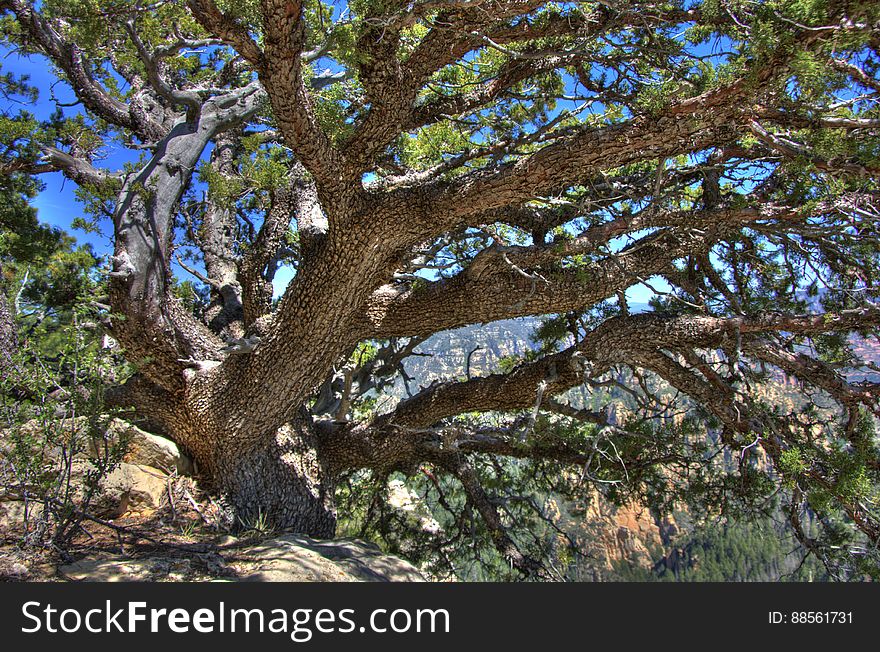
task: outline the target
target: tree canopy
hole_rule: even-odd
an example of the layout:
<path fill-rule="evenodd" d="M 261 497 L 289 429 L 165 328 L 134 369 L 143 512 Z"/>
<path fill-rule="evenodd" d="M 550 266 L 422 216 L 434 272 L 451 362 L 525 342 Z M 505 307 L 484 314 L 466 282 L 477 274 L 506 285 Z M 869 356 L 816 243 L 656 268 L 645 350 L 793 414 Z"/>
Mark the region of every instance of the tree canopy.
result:
<path fill-rule="evenodd" d="M 241 521 L 259 517 L 316 536 L 333 536 L 338 519 L 387 530 L 386 505 L 366 490 L 398 472 L 429 501 L 440 526 L 428 539 L 444 556 L 475 541 L 524 575 L 547 575 L 546 551 L 565 538 L 546 501 L 594 486 L 611 497 L 636 496 L 661 510 L 688 500 L 714 515 L 741 503 L 761 508 L 780 501 L 796 535 L 819 558 L 876 559 L 880 527 L 876 417 L 880 416 L 877 357 L 880 189 L 880 8 L 876 3 L 811 0 L 626 2 L 547 2 L 532 0 L 155 0 L 0 0 L 0 37 L 4 46 L 51 67 L 65 92 L 42 98 L 19 75 L 0 73 L 0 89 L 10 102 L 0 118 L 0 183 L 4 257 L 9 234 L 36 220 L 27 204 L 41 175 L 58 171 L 76 185 L 83 213 L 76 225 L 109 234 L 113 244 L 96 304 L 135 372 L 113 398 L 191 452 L 206 483 L 227 496 Z M 459 327 L 532 317 L 542 319 L 528 354 L 471 372 L 471 350 L 461 373 L 414 387 L 408 365 L 431 335 Z M 27 103 L 52 103 L 51 118 L 37 119 Z M 805 513 L 820 514 L 822 534 L 802 526 Z M 651 296 L 649 307 L 637 305 L 634 289 Z"/>

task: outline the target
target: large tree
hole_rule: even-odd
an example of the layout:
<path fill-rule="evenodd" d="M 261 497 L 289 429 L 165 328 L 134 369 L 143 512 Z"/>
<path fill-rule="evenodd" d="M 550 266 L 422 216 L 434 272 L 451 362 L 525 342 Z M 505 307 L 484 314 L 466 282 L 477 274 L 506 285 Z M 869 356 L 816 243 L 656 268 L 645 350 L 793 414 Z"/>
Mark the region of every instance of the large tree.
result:
<path fill-rule="evenodd" d="M 853 350 L 854 334 L 877 334 L 878 223 L 880 10 L 876 3 L 809 0 L 548 3 L 540 0 L 363 0 L 335 4 L 312 0 L 0 0 L 4 43 L 49 65 L 75 96 L 46 123 L 5 137 L 0 170 L 20 175 L 60 171 L 75 184 L 96 224 L 108 216 L 115 250 L 108 274 L 112 332 L 137 370 L 120 398 L 191 453 L 204 480 L 228 497 L 242 521 L 260 517 L 314 536 L 332 536 L 336 526 L 335 479 L 356 469 L 453 476 L 504 558 L 526 574 L 539 568 L 508 533 L 504 506 L 478 470 L 481 458 L 533 459 L 576 465 L 597 479 L 625 448 L 630 468 L 668 461 L 657 441 L 675 435 L 641 427 L 672 408 L 655 383 L 679 391 L 741 461 L 763 452 L 771 476 L 784 478 L 796 504 L 809 492 L 824 491 L 863 534 L 876 544 L 880 523 L 868 489 L 852 489 L 852 474 L 875 481 L 879 463 L 865 415 L 880 414 L 880 391 Z M 364 399 L 389 389 L 421 341 L 449 328 L 533 315 L 550 316 L 548 344 L 511 368 L 434 383 L 385 410 L 363 410 Z M 798 382 L 821 410 L 778 410 L 755 394 L 773 370 Z M 620 383 L 642 409 L 630 420 L 565 398 L 571 388 L 600 391 Z M 593 436 L 571 437 L 536 428 L 545 413 L 587 423 Z M 204 303 L 183 302 L 172 275 L 186 268 L 209 289 Z M 655 292 L 655 311 L 631 311 L 626 290 L 645 281 Z M 100 164 L 109 147 L 131 153 L 120 171 Z M 294 273 L 279 301 L 272 294 L 279 269 Z"/>

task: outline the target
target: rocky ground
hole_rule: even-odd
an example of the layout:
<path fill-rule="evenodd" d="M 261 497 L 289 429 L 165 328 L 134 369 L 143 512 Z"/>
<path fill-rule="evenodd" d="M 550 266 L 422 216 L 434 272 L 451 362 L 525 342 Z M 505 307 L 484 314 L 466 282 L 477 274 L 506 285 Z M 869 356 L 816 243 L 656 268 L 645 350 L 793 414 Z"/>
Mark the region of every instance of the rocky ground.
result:
<path fill-rule="evenodd" d="M 107 582 L 146 581 L 170 582 L 211 581 L 301 582 L 322 581 L 347 582 L 370 581 L 425 581 L 418 569 L 403 560 L 383 553 L 373 544 L 351 539 L 321 541 L 294 534 L 260 536 L 200 538 L 197 542 L 175 541 L 152 542 L 136 540 L 141 527 L 128 523 L 126 533 L 117 539 L 92 535 L 91 543 L 78 542 L 63 557 L 48 551 L 22 548 L 15 537 L 4 536 L 0 549 L 0 581 L 84 581 Z"/>
<path fill-rule="evenodd" d="M 71 542 L 63 551 L 23 544 L 43 509 L 39 503 L 26 503 L 14 496 L 0 494 L 0 581 L 421 581 L 425 580 L 413 565 L 384 553 L 374 544 L 353 539 L 317 540 L 299 535 L 271 531 L 266 524 L 257 523 L 233 528 L 224 506 L 200 490 L 190 475 L 193 466 L 171 441 L 146 432 L 117 419 L 107 429 L 111 439 L 124 438 L 127 443 L 123 461 L 102 480 L 99 498 L 93 502 Z M 90 463 L 88 453 L 75 461 L 85 469 Z"/>
<path fill-rule="evenodd" d="M 199 488 L 192 476 L 192 464 L 173 442 L 116 419 L 108 427 L 106 440 L 126 442 L 124 458 L 102 481 L 100 495 L 89 505 L 88 514 L 63 552 L 50 547 L 22 545 L 40 514 L 41 504 L 26 504 L 17 497 L 0 492 L 0 580 L 13 581 L 419 581 L 425 579 L 417 568 L 403 560 L 383 553 L 372 543 L 349 539 L 321 541 L 287 533 L 273 531 L 264 523 L 233 523 L 225 506 Z M 570 516 L 568 523 L 590 561 L 590 572 L 581 579 L 603 580 L 618 564 L 634 564 L 649 570 L 661 561 L 677 526 L 670 519 L 658 520 L 639 505 L 612 507 L 597 492 L 586 509 Z M 401 481 L 392 481 L 388 488 L 388 504 L 418 519 L 423 530 L 433 533 L 440 527 Z M 76 459 L 80 474 L 100 452 L 92 449 Z M 61 427 L 76 430 L 77 422 L 61 423 Z M 6 441 L 0 432 L 0 463 Z"/>

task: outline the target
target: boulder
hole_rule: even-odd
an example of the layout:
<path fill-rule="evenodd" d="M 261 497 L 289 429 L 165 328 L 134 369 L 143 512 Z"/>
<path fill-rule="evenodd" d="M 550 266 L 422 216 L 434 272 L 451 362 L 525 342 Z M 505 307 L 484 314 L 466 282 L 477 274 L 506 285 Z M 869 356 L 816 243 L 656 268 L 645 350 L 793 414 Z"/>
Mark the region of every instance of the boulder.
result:
<path fill-rule="evenodd" d="M 169 558 L 160 556 L 136 558 L 87 557 L 59 568 L 62 575 L 70 580 L 104 582 L 145 581 L 195 581 L 298 582 L 334 581 L 345 582 L 374 581 L 425 581 L 423 577 L 415 567 L 403 560 L 383 553 L 373 544 L 353 539 L 317 540 L 299 535 L 288 534 L 250 544 L 245 540 L 232 540 L 217 551 L 197 554 L 191 558 Z"/>
<path fill-rule="evenodd" d="M 127 442 L 124 460 L 131 464 L 143 465 L 161 469 L 169 473 L 176 472 L 182 475 L 191 475 L 193 471 L 192 463 L 187 456 L 182 453 L 174 442 L 166 438 L 149 433 L 129 423 L 119 419 L 114 419 L 106 431 L 115 439 L 121 438 Z"/>
<path fill-rule="evenodd" d="M 169 473 L 176 472 L 182 475 L 192 475 L 193 469 L 191 460 L 179 450 L 178 446 L 171 440 L 145 431 L 121 419 L 113 418 L 107 425 L 105 430 L 106 442 L 111 445 L 121 440 L 127 443 L 123 459 L 126 463 L 149 466 L 163 470 Z M 78 417 L 74 419 L 60 419 L 51 424 L 62 433 L 78 432 L 83 437 L 87 431 L 87 417 Z M 103 441 L 85 441 L 84 457 L 94 458 L 102 454 Z M 34 420 L 21 425 L 21 431 L 32 436 L 39 437 L 41 430 L 45 427 L 43 423 Z M 5 431 L 0 431 L 0 457 L 9 446 Z M 55 457 L 60 457 L 60 451 L 51 449 L 50 454 Z"/>
<path fill-rule="evenodd" d="M 116 518 L 128 512 L 135 511 L 139 512 L 155 510 L 161 505 L 167 492 L 167 481 L 169 476 L 159 469 L 153 467 L 122 462 L 111 472 L 101 479 L 98 492 L 94 496 L 87 510 L 92 514 L 106 518 Z M 7 528 L 22 524 L 24 516 L 24 502 L 20 500 L 0 501 L 0 526 Z M 89 461 L 84 460 L 74 465 L 73 480 L 75 487 L 74 500 L 77 505 L 81 504 L 83 491 L 83 476 L 90 465 Z M 32 503 L 31 508 L 31 518 L 37 518 L 43 509 L 39 503 Z"/>
<path fill-rule="evenodd" d="M 159 469 L 144 465 L 136 465 L 123 462 L 100 482 L 100 494 L 96 497 L 93 508 L 105 517 L 114 518 L 131 511 L 154 510 L 160 506 L 167 491 L 167 475 Z"/>
<path fill-rule="evenodd" d="M 237 557 L 232 564 L 239 572 L 239 580 L 247 581 L 289 582 L 294 581 L 376 581 L 380 582 L 399 581 L 424 581 L 423 577 L 414 566 L 398 558 L 385 554 L 375 545 L 354 539 L 318 540 L 295 534 L 288 534 L 265 541 L 246 549 L 245 554 Z"/>

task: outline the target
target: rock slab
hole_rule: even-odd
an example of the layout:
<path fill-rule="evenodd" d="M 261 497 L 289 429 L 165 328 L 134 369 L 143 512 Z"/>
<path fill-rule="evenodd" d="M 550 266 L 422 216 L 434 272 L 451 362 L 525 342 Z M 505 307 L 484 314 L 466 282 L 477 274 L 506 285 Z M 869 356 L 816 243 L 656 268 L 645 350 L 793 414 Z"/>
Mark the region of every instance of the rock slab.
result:
<path fill-rule="evenodd" d="M 204 581 L 209 580 L 259 582 L 380 582 L 425 581 L 421 573 L 411 564 L 399 558 L 385 554 L 375 545 L 356 539 L 318 540 L 296 534 L 287 534 L 251 544 L 239 540 L 218 551 L 185 558 L 154 557 L 133 559 L 113 558 L 85 558 L 59 568 L 62 575 L 71 581 L 104 582 L 153 581 Z"/>

